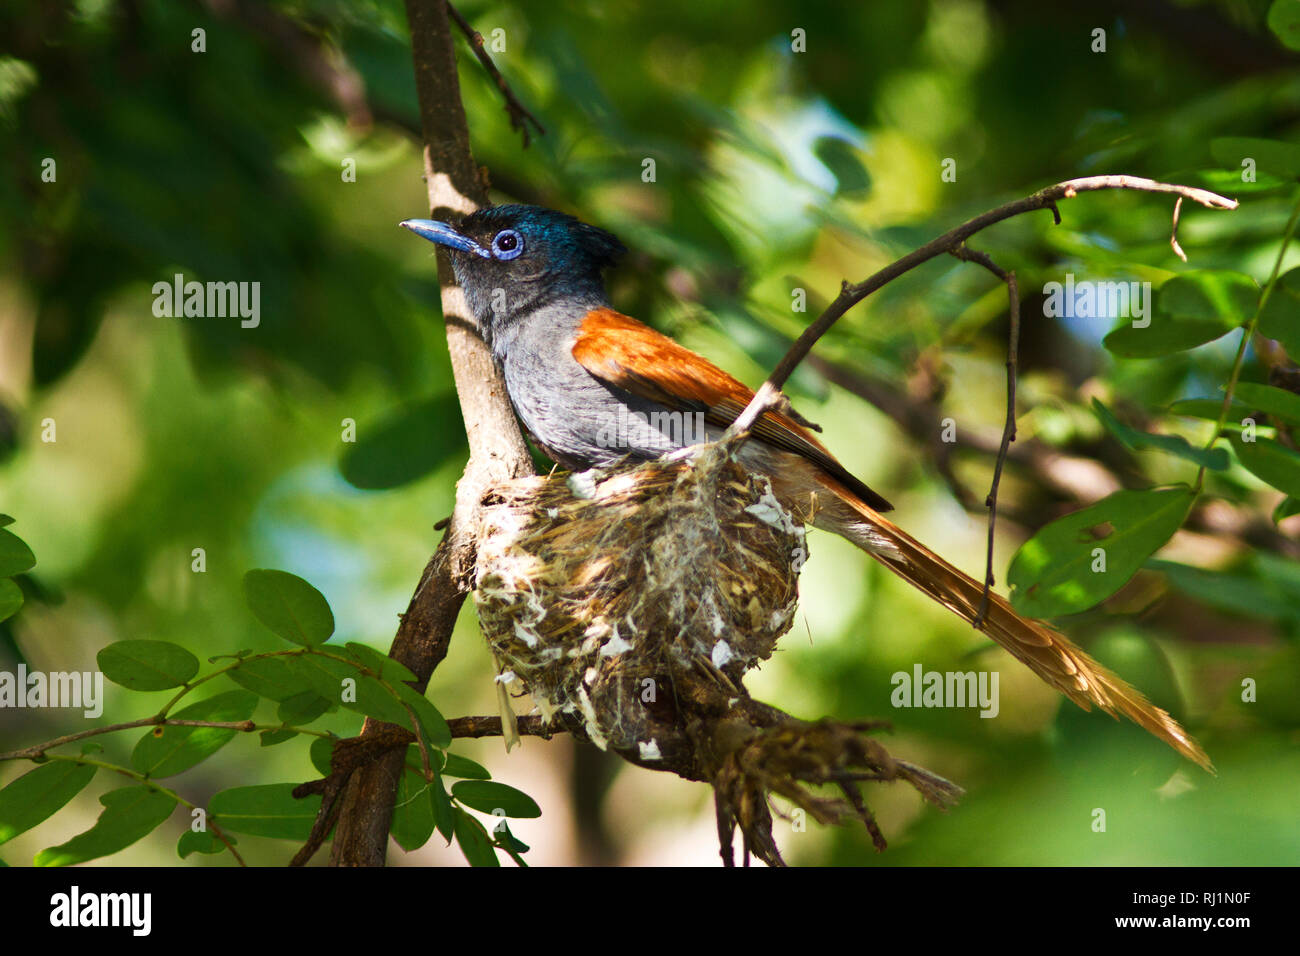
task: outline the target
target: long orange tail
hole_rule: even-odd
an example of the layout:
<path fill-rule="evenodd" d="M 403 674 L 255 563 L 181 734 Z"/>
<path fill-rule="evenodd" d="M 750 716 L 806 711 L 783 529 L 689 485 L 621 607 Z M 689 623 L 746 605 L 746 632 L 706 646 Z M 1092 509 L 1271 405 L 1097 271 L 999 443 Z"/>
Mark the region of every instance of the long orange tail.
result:
<path fill-rule="evenodd" d="M 1085 710 L 1094 704 L 1114 717 L 1121 713 L 1208 771 L 1215 772 L 1207 754 L 1189 733 L 1165 711 L 1153 705 L 1144 695 L 1090 657 L 1065 636 L 1046 623 L 1019 615 L 1002 596 L 990 592 L 988 606 L 981 628 L 993 640 Z M 819 475 L 816 483 L 833 492 L 833 500 L 820 493 L 811 522 L 849 538 L 889 569 L 972 624 L 977 618 L 984 586 L 934 553 L 827 476 Z"/>

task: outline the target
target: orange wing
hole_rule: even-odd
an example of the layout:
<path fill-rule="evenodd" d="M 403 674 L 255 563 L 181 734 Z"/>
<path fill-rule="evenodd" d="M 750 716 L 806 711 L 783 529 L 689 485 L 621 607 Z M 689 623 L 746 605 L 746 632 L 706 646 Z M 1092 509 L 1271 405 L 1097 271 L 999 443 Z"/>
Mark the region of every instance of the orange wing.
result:
<path fill-rule="evenodd" d="M 674 411 L 704 411 L 706 421 L 724 428 L 732 423 L 753 398 L 753 391 L 703 357 L 640 322 L 606 307 L 590 311 L 581 325 L 571 354 L 593 376 L 641 397 L 659 403 Z M 854 494 L 877 511 L 890 511 L 893 506 L 846 470 L 806 429 L 781 412 L 771 411 L 759 419 L 751 434 L 772 446 L 801 455 L 850 489 Z"/>

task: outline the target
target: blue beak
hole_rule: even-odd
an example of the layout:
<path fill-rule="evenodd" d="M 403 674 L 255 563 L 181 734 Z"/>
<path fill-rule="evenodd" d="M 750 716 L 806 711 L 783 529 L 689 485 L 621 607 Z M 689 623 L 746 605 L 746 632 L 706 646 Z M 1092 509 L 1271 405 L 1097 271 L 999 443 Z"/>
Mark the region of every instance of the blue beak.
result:
<path fill-rule="evenodd" d="M 473 239 L 463 234 L 444 222 L 424 219 L 403 220 L 398 226 L 406 228 L 426 240 L 461 251 L 474 254 L 484 258 L 491 258 L 491 254 Z"/>

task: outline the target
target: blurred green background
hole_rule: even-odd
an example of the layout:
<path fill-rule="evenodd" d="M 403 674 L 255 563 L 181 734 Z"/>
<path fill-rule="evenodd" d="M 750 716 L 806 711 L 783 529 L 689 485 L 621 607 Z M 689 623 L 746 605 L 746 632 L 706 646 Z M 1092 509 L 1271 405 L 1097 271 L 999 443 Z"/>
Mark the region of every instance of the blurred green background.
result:
<path fill-rule="evenodd" d="M 0 23 L 0 507 L 37 555 L 21 613 L 0 625 L 0 668 L 91 669 L 102 645 L 129 637 L 177 641 L 200 656 L 279 646 L 243 606 L 239 579 L 249 567 L 285 568 L 311 581 L 332 603 L 341 637 L 385 648 L 433 546 L 467 454 L 443 338 L 432 249 L 395 225 L 427 213 L 405 11 L 397 0 L 6 2 Z M 1147 194 L 1090 194 L 1062 203 L 1060 227 L 1044 212 L 999 225 L 971 242 L 1020 276 L 1024 315 L 1019 446 L 1040 451 L 1008 465 L 996 573 L 1035 528 L 1117 488 L 1192 479 L 1187 462 L 1119 446 L 1090 410 L 1094 395 L 1145 426 L 1206 442 L 1209 424 L 1162 414 L 1176 398 L 1221 396 L 1238 336 L 1159 360 L 1116 360 L 1099 343 L 1114 321 L 1044 319 L 1041 287 L 1064 276 L 1160 282 L 1189 267 L 1239 270 L 1264 283 L 1276 259 L 1293 194 L 1265 171 L 1249 189 L 1211 154 L 1215 137 L 1256 136 L 1294 142 L 1300 129 L 1300 58 L 1267 29 L 1264 0 L 1051 4 L 965 0 L 906 3 L 465 3 L 459 9 L 498 49 L 494 60 L 547 131 L 523 151 L 491 82 L 458 37 L 462 87 L 477 160 L 489 170 L 496 200 L 554 205 L 616 232 L 633 251 L 611 280 L 614 302 L 756 385 L 844 279 L 860 279 L 947 228 L 998 203 L 1070 177 L 1121 172 L 1216 188 L 1243 201 L 1233 214 L 1185 207 L 1180 236 L 1190 267 L 1169 249 L 1171 202 Z M 1237 466 L 1208 480 L 1209 499 L 1160 557 L 1205 570 L 1204 580 L 1145 570 L 1108 603 L 1063 623 L 1069 633 L 1187 722 L 1219 767 L 1212 779 L 1133 728 L 1074 708 L 999 650 L 837 538 L 812 535 L 799 615 L 780 652 L 749 681 L 753 694 L 801 717 L 891 718 L 890 750 L 960 782 L 968 796 L 944 815 L 897 786 L 867 793 L 892 847 L 878 856 L 860 827 L 775 831 L 788 860 L 801 864 L 1291 864 L 1300 861 L 1300 582 L 1295 518 L 1272 523 L 1277 496 Z M 945 258 L 895 281 L 842 320 L 791 382 L 790 395 L 848 467 L 894 502 L 901 526 L 979 577 L 984 553 L 983 501 L 1004 410 L 1006 290 L 981 269 Z M 543 817 L 513 827 L 537 863 L 717 863 L 709 789 L 558 740 L 529 740 L 508 758 L 499 740 L 457 746 L 542 804 Z M 195 802 L 232 783 L 299 781 L 315 776 L 301 740 L 265 750 L 242 738 L 173 784 Z M 891 673 L 926 670 L 1000 670 L 1001 714 L 890 708 Z M 491 663 L 468 604 L 428 694 L 446 716 L 496 712 Z M 180 272 L 188 279 L 261 282 L 261 320 L 155 317 L 151 286 Z M 89 826 L 103 778 L 70 807 L 0 851 L 11 866 Z M 1 711 L 0 751 L 82 728 L 67 712 Z M 953 419 L 963 440 L 942 460 L 926 423 L 910 427 L 865 400 L 872 395 Z M 173 863 L 181 816 L 109 863 Z M 110 685 L 104 722 L 147 715 L 142 697 Z M 249 862 L 283 863 L 291 844 L 242 838 Z M 463 863 L 440 839 L 394 863 Z M 352 735 L 360 718 L 342 712 L 323 724 Z M 1242 702 L 1242 678 L 1257 682 L 1258 702 Z M 103 741 L 121 759 L 136 737 Z M 193 548 L 205 549 L 206 572 L 191 571 Z M 807 312 L 791 311 L 795 289 L 807 290 Z M 1106 810 L 1107 832 L 1093 832 L 1094 808 Z M 1252 347 L 1245 377 L 1264 375 Z M 2 764 L 0 784 L 27 767 Z"/>

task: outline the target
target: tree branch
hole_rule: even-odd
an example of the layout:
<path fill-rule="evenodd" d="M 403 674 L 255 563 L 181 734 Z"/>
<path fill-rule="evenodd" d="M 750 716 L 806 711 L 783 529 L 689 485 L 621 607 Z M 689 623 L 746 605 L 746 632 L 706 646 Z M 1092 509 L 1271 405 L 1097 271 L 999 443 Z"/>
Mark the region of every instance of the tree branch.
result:
<path fill-rule="evenodd" d="M 539 135 L 545 135 L 546 131 L 533 114 L 522 105 L 486 50 L 483 36 L 472 27 L 449 0 L 447 0 L 447 11 L 465 35 L 476 56 L 501 93 L 504 100 L 504 106 L 511 122 L 511 127 L 522 134 L 522 144 L 525 149 L 530 145 L 531 139 L 528 127 L 529 122 L 535 127 Z"/>
<path fill-rule="evenodd" d="M 478 334 L 444 249 L 438 248 L 437 257 L 442 306 L 453 373 L 470 446 L 470 460 L 458 484 L 456 504 L 444 537 L 427 565 L 397 631 L 390 654 L 417 675 L 416 689 L 423 692 L 434 669 L 444 658 L 461 605 L 470 588 L 475 546 L 473 531 L 482 494 L 494 482 L 531 473 L 532 464 L 489 351 Z M 470 150 L 468 129 L 460 92 L 446 0 L 405 0 L 411 30 L 414 73 L 424 138 L 424 166 L 431 213 L 440 219 L 468 214 L 486 202 L 486 189 Z M 393 806 L 404 757 L 404 747 L 358 768 L 347 786 L 333 842 L 331 865 L 380 865 L 384 863 Z M 361 736 L 377 736 L 392 726 L 367 718 Z"/>
<path fill-rule="evenodd" d="M 905 273 L 939 255 L 952 252 L 973 235 L 994 224 L 1031 211 L 1050 209 L 1059 225 L 1058 199 L 1075 198 L 1077 193 L 1113 189 L 1123 189 L 1172 194 L 1193 200 L 1209 208 L 1236 209 L 1239 203 L 1206 190 L 1126 175 L 1104 175 L 1071 180 L 1053 185 L 1028 196 L 1003 204 L 968 221 L 906 255 L 858 284 L 843 282 L 839 295 L 800 336 L 729 429 L 730 435 L 748 431 L 762 414 L 779 406 L 783 400 L 780 389 L 823 334 L 850 309 L 871 294 Z"/>
<path fill-rule="evenodd" d="M 987 254 L 971 249 L 963 243 L 951 252 L 958 259 L 977 263 L 992 273 L 1007 285 L 1009 301 L 1008 357 L 1006 363 L 1007 394 L 1005 423 L 996 459 L 990 490 L 985 502 L 988 512 L 988 523 L 986 569 L 980 604 L 972 626 L 982 628 L 988 608 L 989 594 L 994 582 L 994 556 L 998 489 L 1011 442 L 1016 439 L 1016 381 L 1020 327 L 1018 287 L 1015 272 L 1008 273 L 995 264 Z"/>

